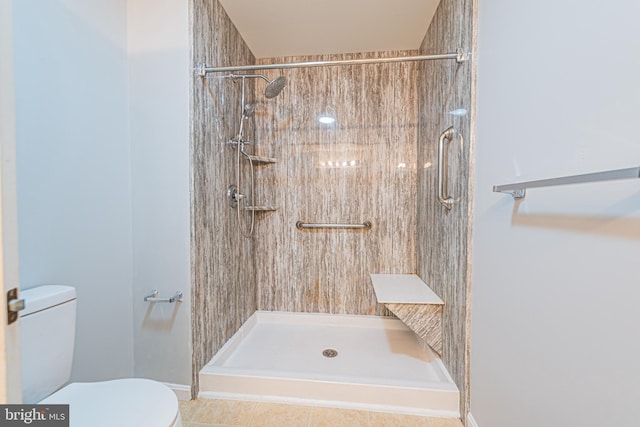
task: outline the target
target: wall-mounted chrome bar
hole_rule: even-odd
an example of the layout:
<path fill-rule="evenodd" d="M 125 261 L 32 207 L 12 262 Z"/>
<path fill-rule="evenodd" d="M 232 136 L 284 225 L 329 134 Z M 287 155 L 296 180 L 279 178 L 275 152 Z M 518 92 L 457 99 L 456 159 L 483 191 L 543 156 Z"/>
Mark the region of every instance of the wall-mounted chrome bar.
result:
<path fill-rule="evenodd" d="M 523 182 L 496 186 L 492 187 L 494 192 L 500 192 L 510 194 L 515 198 L 525 198 L 527 188 L 534 188 L 555 186 L 616 180 L 640 178 L 640 167 L 629 168 L 577 175 L 540 180 Z"/>
<path fill-rule="evenodd" d="M 183 292 L 181 291 L 176 291 L 175 295 L 168 297 L 158 297 L 158 291 L 154 288 L 149 295 L 145 296 L 144 301 L 146 302 L 163 303 L 167 303 L 182 302 Z"/>
<path fill-rule="evenodd" d="M 438 197 L 439 201 L 447 210 L 451 210 L 455 200 L 448 195 L 448 155 L 446 162 L 444 155 L 444 147 L 445 139 L 449 144 L 456 133 L 454 127 L 449 127 L 440 136 L 438 144 Z"/>
<path fill-rule="evenodd" d="M 299 230 L 308 229 L 372 229 L 372 224 L 370 221 L 366 221 L 361 224 L 341 224 L 319 223 L 304 223 L 301 221 L 297 221 L 296 226 Z"/>
<path fill-rule="evenodd" d="M 194 71 L 200 76 L 204 76 L 209 73 L 228 72 L 255 71 L 273 69 L 283 69 L 302 68 L 327 66 L 357 65 L 416 61 L 433 60 L 454 59 L 458 64 L 468 60 L 468 55 L 463 49 L 458 48 L 455 53 L 432 55 L 425 55 L 398 57 L 362 59 L 342 60 L 311 61 L 307 62 L 265 64 L 221 67 L 208 67 L 204 64 L 199 64 Z"/>

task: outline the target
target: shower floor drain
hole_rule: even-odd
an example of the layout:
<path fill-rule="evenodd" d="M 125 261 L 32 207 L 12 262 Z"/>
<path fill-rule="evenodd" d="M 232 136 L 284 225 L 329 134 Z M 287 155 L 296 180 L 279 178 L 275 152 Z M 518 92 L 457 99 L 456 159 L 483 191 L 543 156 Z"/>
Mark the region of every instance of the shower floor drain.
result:
<path fill-rule="evenodd" d="M 334 349 L 325 349 L 324 351 L 323 349 L 322 355 L 328 358 L 333 358 L 337 356 L 338 355 L 338 351 Z"/>

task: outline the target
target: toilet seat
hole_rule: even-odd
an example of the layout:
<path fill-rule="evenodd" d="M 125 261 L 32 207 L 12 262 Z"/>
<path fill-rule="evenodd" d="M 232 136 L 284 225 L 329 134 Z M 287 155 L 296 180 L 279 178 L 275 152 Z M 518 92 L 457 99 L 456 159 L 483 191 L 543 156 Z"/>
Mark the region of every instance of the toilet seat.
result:
<path fill-rule="evenodd" d="M 176 395 L 166 386 L 155 381 L 143 379 L 121 379 L 109 381 L 88 383 L 75 383 L 69 384 L 40 402 L 40 404 L 70 404 L 70 427 L 115 427 L 178 427 L 182 426 Z"/>

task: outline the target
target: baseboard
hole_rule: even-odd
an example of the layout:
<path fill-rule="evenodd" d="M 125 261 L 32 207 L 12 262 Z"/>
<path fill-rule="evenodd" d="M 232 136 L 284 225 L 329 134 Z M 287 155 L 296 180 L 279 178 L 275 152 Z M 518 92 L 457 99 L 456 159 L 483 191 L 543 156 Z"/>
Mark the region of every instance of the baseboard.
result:
<path fill-rule="evenodd" d="M 191 400 L 191 387 L 187 385 L 174 384 L 170 383 L 163 383 L 172 390 L 176 395 L 179 401 L 180 400 Z"/>
<path fill-rule="evenodd" d="M 471 413 L 469 412 L 467 415 L 467 427 L 479 427 L 478 424 Z"/>

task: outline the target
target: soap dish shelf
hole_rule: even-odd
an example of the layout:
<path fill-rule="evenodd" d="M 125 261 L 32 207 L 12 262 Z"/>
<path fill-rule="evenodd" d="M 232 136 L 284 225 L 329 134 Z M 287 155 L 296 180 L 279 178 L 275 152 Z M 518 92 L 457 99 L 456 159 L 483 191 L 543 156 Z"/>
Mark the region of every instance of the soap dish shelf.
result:
<path fill-rule="evenodd" d="M 255 164 L 272 164 L 277 163 L 277 159 L 273 158 L 260 156 L 252 155 L 248 155 L 248 158 Z"/>

